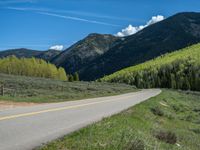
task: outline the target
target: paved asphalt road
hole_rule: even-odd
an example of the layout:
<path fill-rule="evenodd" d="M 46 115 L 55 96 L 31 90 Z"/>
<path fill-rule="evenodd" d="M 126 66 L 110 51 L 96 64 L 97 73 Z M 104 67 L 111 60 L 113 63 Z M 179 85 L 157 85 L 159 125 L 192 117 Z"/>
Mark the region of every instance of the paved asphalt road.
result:
<path fill-rule="evenodd" d="M 45 104 L 28 107 L 24 107 L 16 108 L 5 110 L 0 111 L 0 150 L 26 150 L 34 148 L 42 144 L 67 134 L 80 128 L 99 120 L 103 118 L 117 113 L 149 98 L 157 95 L 162 91 L 158 89 L 149 89 L 133 93 L 131 93 L 115 96 L 97 98 L 75 101 L 66 102 L 49 104 Z"/>

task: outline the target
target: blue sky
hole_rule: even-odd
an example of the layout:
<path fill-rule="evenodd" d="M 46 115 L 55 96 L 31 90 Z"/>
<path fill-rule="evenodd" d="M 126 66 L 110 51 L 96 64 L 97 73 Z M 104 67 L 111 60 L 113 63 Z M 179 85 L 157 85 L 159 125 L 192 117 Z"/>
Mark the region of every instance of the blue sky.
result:
<path fill-rule="evenodd" d="M 153 16 L 161 15 L 165 17 L 165 18 L 179 12 L 191 11 L 200 12 L 200 0 L 0 0 L 0 18 L 1 22 L 0 27 L 0 50 L 3 50 L 13 48 L 21 48 L 21 47 L 39 50 L 45 50 L 54 45 L 64 45 L 65 48 L 82 39 L 90 33 L 96 33 L 115 34 L 130 24 L 134 26 L 145 25 L 148 20 Z"/>

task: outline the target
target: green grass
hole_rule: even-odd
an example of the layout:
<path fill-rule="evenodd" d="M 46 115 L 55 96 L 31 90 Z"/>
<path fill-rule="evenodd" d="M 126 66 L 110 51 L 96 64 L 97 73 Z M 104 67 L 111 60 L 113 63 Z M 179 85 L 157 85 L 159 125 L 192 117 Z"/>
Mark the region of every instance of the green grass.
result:
<path fill-rule="evenodd" d="M 47 102 L 59 102 L 64 101 L 81 99 L 88 98 L 105 96 L 114 95 L 130 92 L 137 91 L 135 90 L 137 89 L 132 86 L 127 85 L 123 84 L 97 83 L 99 82 L 69 82 L 57 80 L 41 78 L 28 77 L 22 76 L 16 76 L 12 75 L 0 74 L 0 83 L 4 84 L 5 88 L 12 89 L 7 91 L 6 91 L 4 96 L 0 96 L 0 101 L 2 100 L 20 102 L 34 102 L 38 103 Z"/>
<path fill-rule="evenodd" d="M 102 121 L 98 122 L 64 137 L 57 140 L 51 142 L 39 148 L 41 150 L 112 150 L 183 150 L 198 150 L 200 146 L 200 93 L 176 91 L 170 90 L 164 90 L 161 94 L 129 109 L 111 117 L 103 119 Z M 163 113 L 155 113 L 160 111 Z M 173 144 L 169 144 L 171 140 Z M 180 143 L 180 146 L 176 145 Z"/>

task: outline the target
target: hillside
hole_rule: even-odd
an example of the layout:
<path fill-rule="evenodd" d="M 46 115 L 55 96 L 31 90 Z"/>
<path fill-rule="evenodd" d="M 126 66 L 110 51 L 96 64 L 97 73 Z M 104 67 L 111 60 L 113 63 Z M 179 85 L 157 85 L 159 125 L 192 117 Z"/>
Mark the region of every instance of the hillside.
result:
<path fill-rule="evenodd" d="M 15 56 L 19 58 L 25 57 L 23 58 L 29 58 L 33 57 L 42 59 L 48 61 L 50 61 L 53 57 L 57 56 L 60 52 L 61 51 L 53 50 L 41 51 L 28 49 L 24 48 L 19 48 L 21 49 L 13 49 L 2 51 L 0 51 L 0 58 L 2 58 L 14 55 Z"/>
<path fill-rule="evenodd" d="M 115 44 L 120 38 L 110 35 L 106 35 L 96 34 L 94 33 L 87 36 L 87 37 L 73 45 L 69 48 L 64 51 L 52 60 L 51 62 L 57 65 L 57 66 L 61 66 L 65 68 L 68 73 L 80 72 L 81 68 L 83 68 L 88 65 L 99 56 L 103 55 L 106 52 L 113 46 L 115 45 Z"/>
<path fill-rule="evenodd" d="M 113 82 L 127 83 L 128 84 L 135 85 L 140 88 L 152 88 L 156 87 L 171 88 L 189 90 L 200 90 L 200 44 L 197 44 L 183 49 L 179 51 L 173 52 L 144 63 L 131 67 L 124 69 L 113 74 L 100 79 L 100 81 Z"/>
<path fill-rule="evenodd" d="M 43 51 L 39 54 L 34 57 L 41 59 L 48 61 L 50 61 L 55 57 L 61 53 L 61 51 L 55 50 L 46 50 L 48 51 Z"/>
<path fill-rule="evenodd" d="M 141 63 L 166 53 L 174 51 L 188 46 L 200 42 L 200 13 L 179 13 L 160 22 L 152 25 L 133 35 L 125 38 L 119 43 L 113 47 L 104 54 L 96 59 L 91 63 L 83 68 L 80 69 L 80 75 L 81 79 L 88 80 L 93 80 L 99 78 L 117 71 L 130 66 Z"/>

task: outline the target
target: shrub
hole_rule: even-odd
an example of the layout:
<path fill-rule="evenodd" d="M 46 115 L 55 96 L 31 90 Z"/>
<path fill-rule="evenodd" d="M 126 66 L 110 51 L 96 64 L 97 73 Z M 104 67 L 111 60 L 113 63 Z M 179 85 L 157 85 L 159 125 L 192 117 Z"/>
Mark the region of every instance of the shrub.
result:
<path fill-rule="evenodd" d="M 172 105 L 173 110 L 176 112 L 180 111 L 180 107 L 176 105 Z"/>
<path fill-rule="evenodd" d="M 68 82 L 73 82 L 74 80 L 74 79 L 73 75 L 69 75 L 68 80 L 70 81 Z"/>
<path fill-rule="evenodd" d="M 194 129 L 190 129 L 195 133 L 198 134 L 200 134 L 200 129 L 198 128 Z"/>
<path fill-rule="evenodd" d="M 155 133 L 154 136 L 158 139 L 167 143 L 171 144 L 175 144 L 177 142 L 177 138 L 176 134 L 170 131 L 159 131 Z"/>
<path fill-rule="evenodd" d="M 162 110 L 157 106 L 153 108 L 151 108 L 151 112 L 155 115 L 159 116 L 163 116 L 164 114 Z"/>
<path fill-rule="evenodd" d="M 200 112 L 200 108 L 194 108 L 193 111 L 196 112 Z"/>

